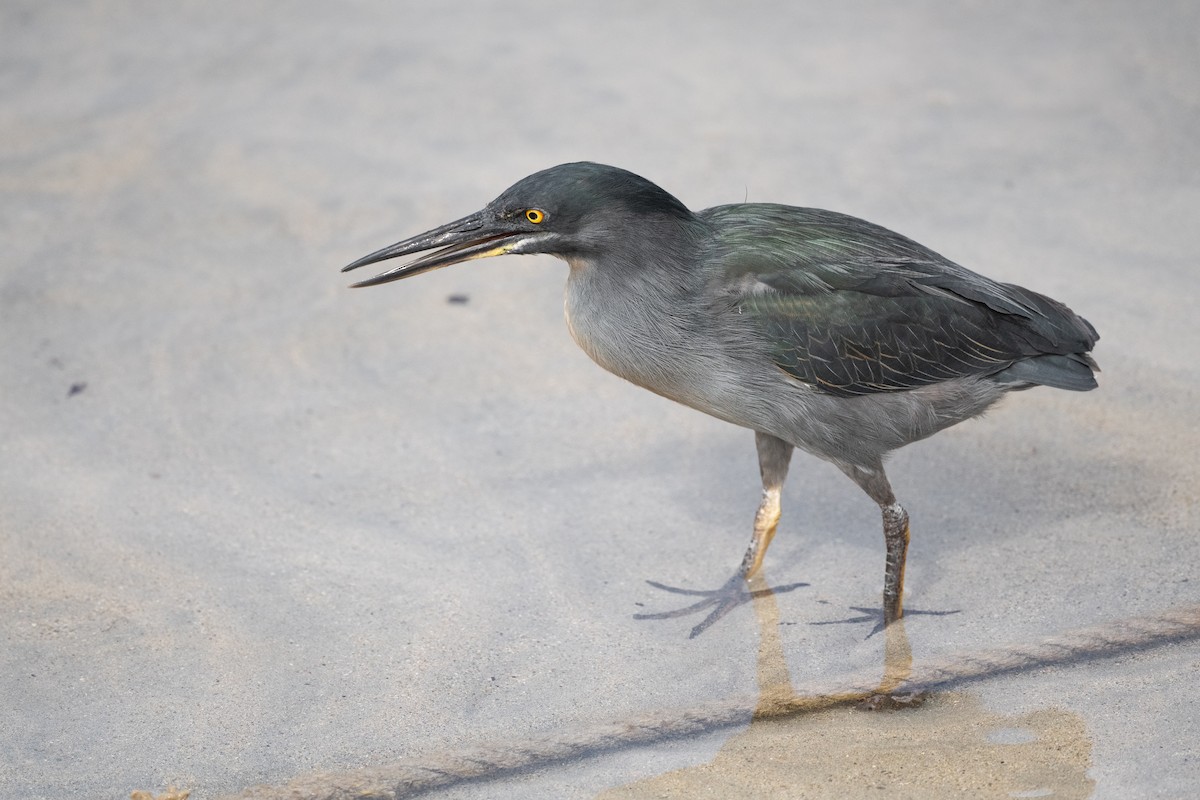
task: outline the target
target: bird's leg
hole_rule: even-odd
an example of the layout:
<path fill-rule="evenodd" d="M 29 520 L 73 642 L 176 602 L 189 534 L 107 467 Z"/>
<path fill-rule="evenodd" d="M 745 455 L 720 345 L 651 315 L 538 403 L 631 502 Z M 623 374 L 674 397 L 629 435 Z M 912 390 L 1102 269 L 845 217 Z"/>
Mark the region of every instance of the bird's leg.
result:
<path fill-rule="evenodd" d="M 768 548 L 774 536 L 781 513 L 780 492 L 779 488 L 764 488 L 758 510 L 755 517 L 752 540 L 743 558 L 738 574 L 747 581 L 759 571 Z"/>
<path fill-rule="evenodd" d="M 667 619 L 693 614 L 711 608 L 708 616 L 691 630 L 690 638 L 694 638 L 735 608 L 770 590 L 748 589 L 747 584 L 760 569 L 767 549 L 775 533 L 780 516 L 780 496 L 794 446 L 768 434 L 756 432 L 756 442 L 763 487 L 763 495 L 756 515 L 751 543 L 738 570 L 723 586 L 715 590 L 694 590 L 672 587 L 653 581 L 647 581 L 654 587 L 673 593 L 701 597 L 695 603 L 675 611 L 640 614 L 635 615 L 635 619 Z M 787 592 L 808 584 L 796 583 L 774 588 L 774 593 Z"/>
<path fill-rule="evenodd" d="M 882 508 L 883 527 L 886 550 L 886 559 L 883 601 L 884 622 L 887 626 L 900 619 L 903 614 L 903 588 L 906 557 L 910 536 L 908 513 L 899 503 L 894 502 Z"/>
<path fill-rule="evenodd" d="M 880 507 L 882 513 L 883 529 L 886 551 L 886 559 L 883 594 L 883 625 L 888 625 L 902 618 L 904 572 L 909 536 L 909 517 L 904 508 L 898 503 L 882 466 L 881 461 L 867 467 L 856 465 L 840 465 L 844 472 L 862 488 Z"/>
<path fill-rule="evenodd" d="M 743 559 L 739 573 L 746 581 L 759 570 L 766 552 L 774 536 L 781 513 L 781 490 L 787 474 L 793 446 L 776 437 L 756 431 L 756 443 L 763 489 L 762 498 L 756 514 L 752 539 Z"/>
<path fill-rule="evenodd" d="M 810 624 L 821 625 L 870 622 L 875 623 L 867 639 L 905 617 L 903 606 L 904 572 L 909 539 L 909 515 L 896 500 L 880 461 L 870 466 L 842 464 L 837 465 L 881 507 L 886 553 L 882 611 L 877 608 L 851 607 L 862 615 L 842 620 L 819 621 Z M 959 613 L 958 610 L 909 610 L 908 615 L 944 616 Z"/>

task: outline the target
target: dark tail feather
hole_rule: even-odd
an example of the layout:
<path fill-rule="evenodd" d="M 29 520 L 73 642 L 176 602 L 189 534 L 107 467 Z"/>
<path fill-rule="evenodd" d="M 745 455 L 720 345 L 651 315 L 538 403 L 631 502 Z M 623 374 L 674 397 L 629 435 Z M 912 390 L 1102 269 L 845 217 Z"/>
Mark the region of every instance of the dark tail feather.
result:
<path fill-rule="evenodd" d="M 1066 355 L 1043 355 L 1019 361 L 994 375 L 993 379 L 999 382 L 1046 386 L 1073 391 L 1088 391 L 1098 387 L 1094 374 L 1099 368 L 1095 361 L 1086 352 Z"/>

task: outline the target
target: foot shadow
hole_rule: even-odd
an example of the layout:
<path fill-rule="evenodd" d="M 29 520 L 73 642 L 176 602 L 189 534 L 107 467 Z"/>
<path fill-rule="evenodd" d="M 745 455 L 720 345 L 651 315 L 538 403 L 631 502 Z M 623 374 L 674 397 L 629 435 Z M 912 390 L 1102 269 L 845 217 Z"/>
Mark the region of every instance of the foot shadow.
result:
<path fill-rule="evenodd" d="M 875 623 L 865 638 L 869 639 L 886 628 L 884 613 L 882 608 L 850 607 L 852 611 L 860 612 L 859 616 L 838 620 L 813 621 L 807 624 L 814 625 L 824 625 L 855 624 L 867 622 Z M 914 616 L 946 616 L 961 613 L 961 609 L 947 610 L 931 610 L 905 609 L 903 613 L 902 619 L 907 619 Z"/>
<path fill-rule="evenodd" d="M 672 611 L 634 614 L 634 619 L 645 620 L 673 619 L 700 613 L 709 608 L 713 609 L 704 619 L 693 627 L 688 638 L 693 640 L 737 607 L 751 602 L 758 598 L 774 594 L 784 593 L 810 585 L 804 581 L 771 588 L 749 588 L 746 580 L 741 573 L 736 573 L 719 588 L 711 590 L 699 590 L 668 586 L 659 582 L 646 580 L 650 586 L 669 593 L 702 598 L 692 604 Z"/>

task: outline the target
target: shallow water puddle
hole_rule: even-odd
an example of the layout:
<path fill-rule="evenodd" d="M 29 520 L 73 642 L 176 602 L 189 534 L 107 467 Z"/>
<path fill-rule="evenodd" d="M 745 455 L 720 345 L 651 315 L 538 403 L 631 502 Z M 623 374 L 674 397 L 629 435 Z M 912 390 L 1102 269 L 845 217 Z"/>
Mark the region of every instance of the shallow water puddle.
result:
<path fill-rule="evenodd" d="M 759 702 L 749 727 L 729 740 L 710 763 L 670 772 L 600 793 L 597 800 L 633 800 L 643 798 L 875 798 L 1059 798 L 1087 798 L 1095 785 L 1086 775 L 1091 759 L 1091 743 L 1081 717 L 1063 710 L 1051 709 L 1010 716 L 985 710 L 975 698 L 963 692 L 945 692 L 917 698 L 889 694 L 907 678 L 913 660 L 902 621 L 888 628 L 884 677 L 876 692 L 859 692 L 860 706 L 847 705 L 855 696 L 800 697 L 792 687 L 778 633 L 779 614 L 775 599 L 768 591 L 754 601 L 761 633 L 758 661 Z M 864 707 L 898 710 L 867 711 Z"/>

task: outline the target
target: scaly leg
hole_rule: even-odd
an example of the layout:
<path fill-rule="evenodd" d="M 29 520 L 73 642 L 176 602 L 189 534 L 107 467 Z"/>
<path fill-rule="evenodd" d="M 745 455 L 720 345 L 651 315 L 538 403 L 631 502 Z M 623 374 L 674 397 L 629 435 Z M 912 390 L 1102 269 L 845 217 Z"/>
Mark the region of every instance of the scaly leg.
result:
<path fill-rule="evenodd" d="M 884 624 L 888 625 L 902 618 L 903 612 L 903 585 L 907 550 L 910 538 L 909 519 L 907 512 L 900 504 L 894 502 L 882 508 L 883 526 L 886 550 L 886 559 L 883 600 Z"/>
<path fill-rule="evenodd" d="M 752 541 L 744 556 L 740 569 L 740 575 L 747 580 L 759 570 L 768 548 L 774 536 L 781 513 L 781 490 L 787 474 L 793 446 L 769 434 L 756 432 L 756 443 L 763 489 L 762 497 L 755 519 Z"/>
<path fill-rule="evenodd" d="M 886 553 L 886 559 L 883 594 L 883 624 L 888 625 L 903 617 L 903 588 L 906 557 L 909 540 L 909 517 L 904 508 L 897 502 L 880 461 L 867 467 L 855 465 L 838 465 L 881 507 Z"/>

